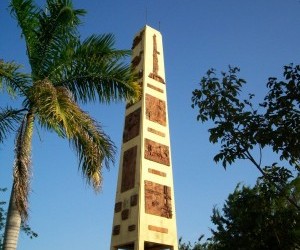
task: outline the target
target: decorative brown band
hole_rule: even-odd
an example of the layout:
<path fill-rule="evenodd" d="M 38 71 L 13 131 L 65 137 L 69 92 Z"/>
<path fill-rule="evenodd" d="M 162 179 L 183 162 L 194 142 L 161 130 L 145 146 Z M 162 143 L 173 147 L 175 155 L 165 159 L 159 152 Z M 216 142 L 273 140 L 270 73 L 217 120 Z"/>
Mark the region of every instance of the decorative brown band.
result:
<path fill-rule="evenodd" d="M 152 128 L 147 127 L 149 128 L 147 130 L 152 133 L 153 133 L 162 137 L 165 137 L 165 133 L 158 131 Z"/>
<path fill-rule="evenodd" d="M 167 228 L 159 227 L 152 225 L 148 225 L 148 230 L 149 230 L 162 233 L 166 233 L 167 234 L 168 233 L 168 229 Z"/>
<path fill-rule="evenodd" d="M 164 177 L 166 177 L 166 173 L 160 171 L 150 168 L 148 168 L 148 172 L 154 174 Z"/>
<path fill-rule="evenodd" d="M 163 93 L 165 92 L 161 89 L 151 84 L 147 83 L 147 87 L 148 87 L 161 93 Z"/>

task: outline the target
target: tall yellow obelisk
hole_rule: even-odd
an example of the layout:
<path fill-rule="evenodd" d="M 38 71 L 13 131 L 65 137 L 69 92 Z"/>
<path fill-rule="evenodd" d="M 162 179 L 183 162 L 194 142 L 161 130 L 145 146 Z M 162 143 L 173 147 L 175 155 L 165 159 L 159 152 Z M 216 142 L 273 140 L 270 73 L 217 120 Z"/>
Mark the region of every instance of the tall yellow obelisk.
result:
<path fill-rule="evenodd" d="M 132 46 L 133 52 L 132 65 L 138 74 L 143 93 L 140 101 L 132 105 L 127 105 L 126 112 L 117 189 L 114 211 L 114 217 L 111 242 L 111 250 L 123 249 L 142 250 L 163 250 L 167 249 L 178 250 L 176 223 L 173 180 L 168 115 L 162 38 L 161 33 L 146 25 L 135 37 Z"/>

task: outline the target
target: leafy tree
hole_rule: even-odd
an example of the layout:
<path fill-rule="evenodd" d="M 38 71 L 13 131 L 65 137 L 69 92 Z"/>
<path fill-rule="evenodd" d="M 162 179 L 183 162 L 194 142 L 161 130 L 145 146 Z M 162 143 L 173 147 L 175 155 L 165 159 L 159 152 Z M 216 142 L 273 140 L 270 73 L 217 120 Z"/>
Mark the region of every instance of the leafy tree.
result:
<path fill-rule="evenodd" d="M 258 249 L 267 250 L 288 250 L 299 249 L 300 245 L 300 211 L 286 200 L 286 196 L 293 197 L 300 205 L 300 176 L 293 178 L 290 171 L 284 168 L 280 168 L 273 166 L 263 170 L 273 177 L 271 182 L 269 178 L 263 177 L 258 178 L 256 185 L 252 188 L 238 184 L 233 193 L 229 195 L 222 209 L 214 207 L 211 219 L 216 229 L 211 229 L 212 236 L 203 243 L 200 242 L 203 236 L 193 245 L 190 242 L 186 243 L 179 242 L 180 250 L 214 250 L 241 249 L 254 250 Z M 274 182 L 281 186 L 280 192 Z"/>
<path fill-rule="evenodd" d="M 232 164 L 238 159 L 245 159 L 250 161 L 262 174 L 254 188 L 237 186 L 233 194 L 229 195 L 221 212 L 215 207 L 213 211 L 212 222 L 218 227 L 212 231 L 213 235 L 208 241 L 208 245 L 214 249 L 292 249 L 299 248 L 300 230 L 299 222 L 300 204 L 300 188 L 299 184 L 300 154 L 300 65 L 289 65 L 284 67 L 284 80 L 280 81 L 273 77 L 269 78 L 267 85 L 268 91 L 263 101 L 255 106 L 253 99 L 255 94 L 249 94 L 246 100 L 242 98 L 242 88 L 246 81 L 238 77 L 239 68 L 229 66 L 229 73 L 222 72 L 220 79 L 213 68 L 200 80 L 200 88 L 193 91 L 192 96 L 192 108 L 199 109 L 197 119 L 203 122 L 210 121 L 215 125 L 209 129 L 209 142 L 221 144 L 221 151 L 213 157 L 216 162 L 221 161 L 224 168 Z M 286 166 L 280 167 L 278 163 L 270 162 L 267 166 L 262 165 L 262 150 L 266 147 L 271 148 L 274 153 Z M 259 155 L 256 160 L 254 149 L 259 149 Z M 294 167 L 296 174 L 292 175 L 290 166 Z"/>
<path fill-rule="evenodd" d="M 134 76 L 129 66 L 121 61 L 131 53 L 126 50 L 118 50 L 114 48 L 114 38 L 113 34 L 91 35 L 81 42 L 78 30 L 80 19 L 86 12 L 81 9 L 74 9 L 71 0 L 47 0 L 46 6 L 42 9 L 35 5 L 33 0 L 12 0 L 10 5 L 11 13 L 16 19 L 26 44 L 26 51 L 31 69 L 29 74 L 21 73 L 20 69 L 15 63 L 0 62 L 0 87 L 23 99 L 22 108 L 12 108 L 8 107 L 1 110 L 0 121 L 0 141 L 3 141 L 5 137 L 13 128 L 17 128 L 14 171 L 14 179 L 7 219 L 4 241 L 4 250 L 10 244 L 12 250 L 16 248 L 21 220 L 26 221 L 28 214 L 28 201 L 31 158 L 31 147 L 34 127 L 35 122 L 47 130 L 56 132 L 59 136 L 68 140 L 77 153 L 80 168 L 88 183 L 98 191 L 102 184 L 102 166 L 109 167 L 109 163 L 113 162 L 115 150 L 114 144 L 102 129 L 100 124 L 94 120 L 80 108 L 79 104 L 94 101 L 98 101 L 108 103 L 119 100 L 135 101 L 140 95 L 139 85 L 134 81 Z"/>
<path fill-rule="evenodd" d="M 278 176 L 278 169 L 274 167 L 265 169 L 270 175 L 274 174 L 281 179 L 279 185 L 283 185 L 280 192 L 274 185 L 274 182 L 264 177 L 259 178 L 256 184 L 253 188 L 238 185 L 232 194 L 229 195 L 221 211 L 215 207 L 213 210 L 212 221 L 216 227 L 212 232 L 212 236 L 210 240 L 213 244 L 213 249 L 268 249 L 277 250 L 298 249 L 300 246 L 300 211 L 284 199 L 287 196 L 294 196 L 299 205 L 300 202 L 300 178 L 289 180 L 292 177 L 290 171 L 282 168 Z"/>
<path fill-rule="evenodd" d="M 218 78 L 214 69 L 209 70 L 206 75 L 200 80 L 200 88 L 193 91 L 192 96 L 192 108 L 199 109 L 197 119 L 203 122 L 210 120 L 214 125 L 209 131 L 210 135 L 209 140 L 213 143 L 221 143 L 221 151 L 213 158 L 217 162 L 221 161 L 224 168 L 233 163 L 238 159 L 245 159 L 250 160 L 263 176 L 271 179 L 263 169 L 262 162 L 262 148 L 269 147 L 279 156 L 280 160 L 285 160 L 298 171 L 300 170 L 300 79 L 300 65 L 295 66 L 290 65 L 284 67 L 284 73 L 285 81 L 280 81 L 273 77 L 268 80 L 267 87 L 269 91 L 262 102 L 256 108 L 253 102 L 254 94 L 249 94 L 248 99 L 242 99 L 242 86 L 247 82 L 237 76 L 239 69 L 235 67 L 229 67 L 229 73 L 221 72 L 221 78 Z M 255 147 L 259 149 L 260 155 L 257 160 L 254 156 L 253 151 Z M 292 204 L 300 209 L 296 202 L 291 197 L 287 197 Z M 276 165 L 276 162 L 271 162 L 268 166 Z"/>
<path fill-rule="evenodd" d="M 209 250 L 210 248 L 210 246 L 208 240 L 206 242 L 202 243 L 201 242 L 204 236 L 205 235 L 201 235 L 198 239 L 198 241 L 193 243 L 193 244 L 190 242 L 186 243 L 182 241 L 182 238 L 179 239 L 179 250 Z"/>

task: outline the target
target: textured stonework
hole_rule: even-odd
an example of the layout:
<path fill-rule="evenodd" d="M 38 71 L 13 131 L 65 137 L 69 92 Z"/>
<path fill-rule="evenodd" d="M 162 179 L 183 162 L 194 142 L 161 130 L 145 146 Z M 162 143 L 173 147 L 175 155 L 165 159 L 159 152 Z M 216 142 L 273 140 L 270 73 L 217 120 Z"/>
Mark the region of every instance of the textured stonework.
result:
<path fill-rule="evenodd" d="M 135 178 L 136 162 L 137 150 L 137 146 L 135 146 L 131 148 L 124 152 L 123 159 L 122 181 L 121 184 L 121 192 L 125 192 L 126 191 L 133 188 L 135 183 Z"/>
<path fill-rule="evenodd" d="M 145 151 L 144 155 L 146 159 L 159 163 L 169 166 L 170 166 L 169 147 L 165 145 L 158 143 L 148 139 L 145 139 Z"/>
<path fill-rule="evenodd" d="M 155 215 L 167 218 L 172 218 L 171 196 L 171 188 L 167 186 L 156 183 L 149 181 L 145 181 L 145 212 L 149 214 Z"/>
<path fill-rule="evenodd" d="M 157 49 L 156 35 L 154 33 L 153 38 L 153 70 L 149 75 L 149 77 L 153 79 L 162 83 L 165 83 L 164 79 L 160 76 L 158 74 L 159 67 L 158 62 L 158 55 L 160 55 L 160 53 Z"/>
<path fill-rule="evenodd" d="M 124 143 L 139 135 L 140 124 L 140 120 L 141 108 L 140 108 L 127 115 L 125 119 L 125 123 L 123 135 L 123 141 Z"/>
<path fill-rule="evenodd" d="M 161 125 L 166 126 L 166 108 L 165 101 L 159 99 L 155 97 L 148 94 L 146 94 L 146 118 L 150 120 L 151 121 L 158 123 Z"/>

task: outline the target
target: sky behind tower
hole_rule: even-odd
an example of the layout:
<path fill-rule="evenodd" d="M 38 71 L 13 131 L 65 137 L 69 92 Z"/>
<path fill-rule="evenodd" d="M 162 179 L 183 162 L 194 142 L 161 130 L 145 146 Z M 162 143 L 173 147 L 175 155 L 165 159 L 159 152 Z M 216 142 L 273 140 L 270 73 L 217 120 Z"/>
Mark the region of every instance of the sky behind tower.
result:
<path fill-rule="evenodd" d="M 236 162 L 225 171 L 221 165 L 213 163 L 213 157 L 218 151 L 218 146 L 209 144 L 207 131 L 209 124 L 202 124 L 196 121 L 196 110 L 191 109 L 191 94 L 206 71 L 213 67 L 219 71 L 228 69 L 228 65 L 241 67 L 240 77 L 247 80 L 246 92 L 255 93 L 257 100 L 261 100 L 266 92 L 265 87 L 268 77 L 273 76 L 281 78 L 284 65 L 291 63 L 300 64 L 299 50 L 300 38 L 300 2 L 296 0 L 202 0 L 147 0 L 143 1 L 131 0 L 74 0 L 74 7 L 88 10 L 80 30 L 82 39 L 91 34 L 114 33 L 118 49 L 131 49 L 133 38 L 146 24 L 160 31 L 163 38 L 165 68 L 171 141 L 178 237 L 182 236 L 185 241 L 195 241 L 203 233 L 209 236 L 210 216 L 214 205 L 221 207 L 229 193 L 233 191 L 237 183 L 252 185 L 258 176 L 257 170 L 245 161 Z M 115 166 L 109 171 L 104 171 L 104 189 L 97 195 L 85 183 L 77 169 L 77 158 L 67 142 L 60 139 L 55 135 L 36 127 L 33 144 L 33 164 L 32 191 L 30 197 L 30 226 L 40 234 L 38 238 L 31 240 L 21 233 L 18 250 L 42 250 L 65 249 L 80 250 L 84 249 L 95 250 L 109 250 L 113 216 L 113 212 L 118 170 L 119 155 L 123 130 L 125 103 L 117 103 L 109 106 L 101 104 L 91 104 L 83 106 L 95 119 L 101 122 L 105 130 L 111 137 L 118 149 Z M 13 60 L 24 65 L 28 69 L 24 42 L 21 38 L 20 31 L 14 19 L 10 16 L 8 7 L 9 1 L 0 1 L 0 57 L 7 61 Z M 12 181 L 12 169 L 14 154 L 14 137 L 0 145 L 0 188 L 5 187 L 9 189 L 0 200 L 8 199 Z M 0 107 L 8 105 L 18 105 L 18 101 L 12 101 L 1 92 Z M 272 152 L 265 152 L 262 160 L 267 164 L 273 161 Z M 38 0 L 38 4 L 43 7 L 44 1 Z"/>

